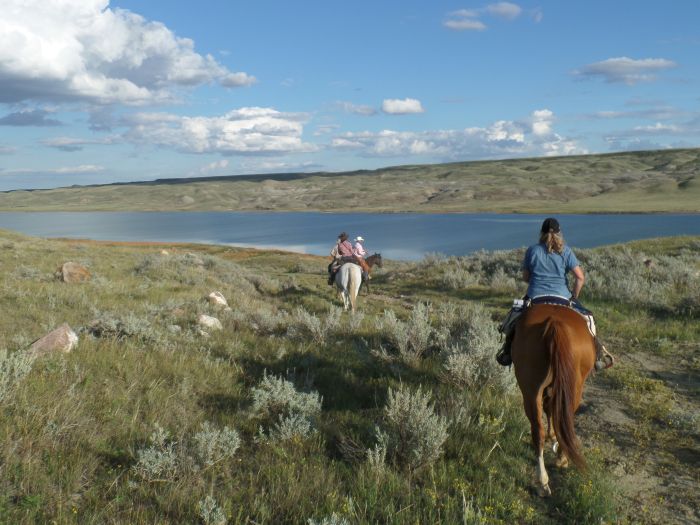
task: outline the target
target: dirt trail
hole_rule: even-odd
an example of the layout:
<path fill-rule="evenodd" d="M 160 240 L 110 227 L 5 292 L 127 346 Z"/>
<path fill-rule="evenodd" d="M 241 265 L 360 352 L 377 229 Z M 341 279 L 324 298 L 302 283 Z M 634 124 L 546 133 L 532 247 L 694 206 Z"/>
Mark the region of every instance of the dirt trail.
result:
<path fill-rule="evenodd" d="M 700 524 L 700 437 L 696 431 L 680 433 L 659 422 L 641 421 L 628 404 L 621 390 L 608 387 L 604 371 L 589 378 L 584 395 L 584 403 L 577 418 L 578 433 L 586 446 L 600 449 L 622 495 L 624 518 L 633 523 L 666 524 Z M 690 414 L 697 414 L 700 401 L 698 390 L 700 383 L 696 368 L 681 366 L 675 358 L 664 358 L 654 355 L 636 353 L 620 355 L 616 367 L 628 367 L 641 372 L 648 377 L 661 380 L 674 391 L 674 402 Z M 645 395 L 641 392 L 634 395 Z"/>

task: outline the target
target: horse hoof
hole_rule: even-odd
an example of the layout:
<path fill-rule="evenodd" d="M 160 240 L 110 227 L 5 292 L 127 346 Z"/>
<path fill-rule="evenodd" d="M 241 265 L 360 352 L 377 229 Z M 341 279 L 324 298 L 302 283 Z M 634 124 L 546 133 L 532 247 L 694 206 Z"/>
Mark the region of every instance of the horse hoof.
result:
<path fill-rule="evenodd" d="M 548 484 L 544 485 L 542 485 L 538 487 L 538 495 L 541 497 L 550 497 L 552 494 Z"/>

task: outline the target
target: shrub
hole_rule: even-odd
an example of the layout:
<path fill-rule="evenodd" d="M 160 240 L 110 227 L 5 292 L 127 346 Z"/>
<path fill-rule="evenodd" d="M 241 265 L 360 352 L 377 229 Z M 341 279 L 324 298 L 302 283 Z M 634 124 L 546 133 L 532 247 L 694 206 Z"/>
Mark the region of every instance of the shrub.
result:
<path fill-rule="evenodd" d="M 171 439 L 170 433 L 156 424 L 155 429 L 149 439 L 149 446 L 137 452 L 138 460 L 132 468 L 136 475 L 146 481 L 172 481 L 181 475 L 207 469 L 232 457 L 240 447 L 241 442 L 238 432 L 228 427 L 218 429 L 206 421 L 190 442 L 177 443 Z"/>
<path fill-rule="evenodd" d="M 324 344 L 328 335 L 337 331 L 342 314 L 342 308 L 331 306 L 327 314 L 323 320 L 314 314 L 309 312 L 304 308 L 300 306 L 295 310 L 294 319 L 297 325 L 304 333 L 308 334 L 315 343 L 320 345 Z"/>
<path fill-rule="evenodd" d="M 200 501 L 197 506 L 198 513 L 201 518 L 204 525 L 225 525 L 227 522 L 224 512 L 213 497 L 209 495 L 205 499 Z"/>
<path fill-rule="evenodd" d="M 136 475 L 147 481 L 169 481 L 174 479 L 176 475 L 178 466 L 177 455 L 175 448 L 176 443 L 171 440 L 169 432 L 165 430 L 156 424 L 154 432 L 151 435 L 149 440 L 150 446 L 144 449 L 138 451 L 138 461 L 132 468 Z"/>
<path fill-rule="evenodd" d="M 495 356 L 500 346 L 500 338 L 495 324 L 490 318 L 486 310 L 480 304 L 463 311 L 459 323 L 461 333 L 459 339 L 450 346 L 445 353 L 444 367 L 450 379 L 461 387 L 466 387 L 482 389 L 486 387 L 493 388 L 500 392 L 507 392 L 514 384 L 512 376 L 508 369 L 497 364 Z"/>
<path fill-rule="evenodd" d="M 154 329 L 149 320 L 138 316 L 132 312 L 128 312 L 126 315 L 122 316 L 108 312 L 101 312 L 95 309 L 94 314 L 96 317 L 87 328 L 87 332 L 95 337 L 102 338 L 112 338 L 117 339 L 132 338 L 144 342 L 154 342 L 161 338 L 159 333 Z"/>
<path fill-rule="evenodd" d="M 197 459 L 204 468 L 210 467 L 224 460 L 233 456 L 240 446 L 241 441 L 238 433 L 227 426 L 220 430 L 205 422 L 200 431 L 194 435 L 194 447 Z"/>
<path fill-rule="evenodd" d="M 350 522 L 344 517 L 335 513 L 325 517 L 319 521 L 311 518 L 308 519 L 308 525 L 350 525 Z"/>
<path fill-rule="evenodd" d="M 321 410 L 322 399 L 317 392 L 306 393 L 297 391 L 292 383 L 282 378 L 275 377 L 265 374 L 261 382 L 252 391 L 253 402 L 252 411 L 266 421 L 269 426 L 269 438 L 273 440 L 286 440 L 295 437 L 304 438 L 312 434 L 314 420 Z M 265 431 L 261 426 L 260 435 L 264 437 Z"/>
<path fill-rule="evenodd" d="M 19 351 L 8 354 L 7 349 L 0 349 L 0 402 L 4 401 L 14 393 L 20 383 L 31 371 L 35 358 L 30 352 Z"/>
<path fill-rule="evenodd" d="M 380 447 L 386 445 L 387 455 L 400 465 L 415 469 L 432 463 L 442 454 L 442 447 L 448 436 L 446 419 L 436 414 L 433 409 L 429 393 L 423 393 L 420 388 L 415 393 L 401 386 L 398 390 L 389 389 L 387 405 L 384 410 L 384 416 L 383 425 L 377 431 L 377 437 Z"/>
<path fill-rule="evenodd" d="M 311 422 L 308 417 L 294 412 L 286 416 L 280 415 L 277 422 L 270 428 L 270 439 L 274 441 L 285 441 L 295 439 L 303 439 L 309 437 L 314 431 Z"/>
<path fill-rule="evenodd" d="M 413 363 L 424 355 L 431 343 L 431 336 L 435 333 L 430 323 L 430 306 L 423 303 L 417 303 L 407 321 L 403 322 L 398 319 L 393 311 L 385 310 L 383 316 L 376 321 L 377 330 L 393 345 L 405 362 Z"/>

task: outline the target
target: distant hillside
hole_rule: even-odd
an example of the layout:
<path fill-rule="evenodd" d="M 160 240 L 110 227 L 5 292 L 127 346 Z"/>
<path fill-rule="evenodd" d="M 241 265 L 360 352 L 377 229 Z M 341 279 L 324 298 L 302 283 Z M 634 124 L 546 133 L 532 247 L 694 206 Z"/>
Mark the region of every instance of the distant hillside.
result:
<path fill-rule="evenodd" d="M 0 193 L 0 211 L 97 211 L 137 210 L 152 211 L 222 211 L 226 210 L 420 212 L 569 212 L 573 213 L 608 212 L 700 212 L 700 149 L 679 149 L 549 158 L 539 158 L 391 167 L 372 171 L 215 177 L 203 179 L 168 179 L 146 182 Z"/>

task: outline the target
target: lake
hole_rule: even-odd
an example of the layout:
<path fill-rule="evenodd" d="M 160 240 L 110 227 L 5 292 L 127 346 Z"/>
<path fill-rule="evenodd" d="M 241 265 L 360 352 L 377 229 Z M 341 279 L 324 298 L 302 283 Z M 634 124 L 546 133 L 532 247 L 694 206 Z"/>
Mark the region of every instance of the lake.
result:
<path fill-rule="evenodd" d="M 347 231 L 351 238 L 362 234 L 369 252 L 381 252 L 385 258 L 404 260 L 420 260 L 426 253 L 437 252 L 449 255 L 464 255 L 483 249 L 489 250 L 518 248 L 536 242 L 544 215 L 488 214 L 336 214 L 312 212 L 307 213 L 221 212 L 0 212 L 0 227 L 39 237 L 60 237 L 123 241 L 190 242 L 279 249 L 327 256 L 340 231 Z M 573 247 L 591 247 L 645 238 L 680 235 L 700 235 L 700 215 L 676 214 L 565 215 L 558 214 L 566 241 Z"/>

